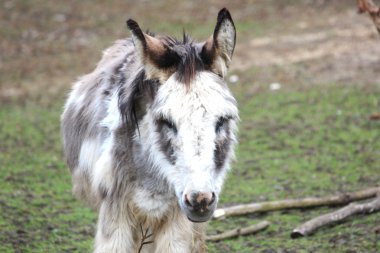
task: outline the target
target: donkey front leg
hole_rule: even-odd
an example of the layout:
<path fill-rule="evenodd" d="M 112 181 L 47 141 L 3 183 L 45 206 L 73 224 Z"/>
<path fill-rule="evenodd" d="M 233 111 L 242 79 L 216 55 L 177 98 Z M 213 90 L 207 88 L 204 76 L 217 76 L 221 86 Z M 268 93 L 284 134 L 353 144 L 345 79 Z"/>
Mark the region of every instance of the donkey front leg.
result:
<path fill-rule="evenodd" d="M 133 226 L 132 222 L 128 220 L 127 215 L 123 215 L 123 211 L 114 205 L 110 205 L 106 202 L 103 202 L 100 207 L 98 221 L 97 230 L 95 240 L 95 246 L 94 253 L 134 253 L 138 250 L 136 245 L 134 242 L 133 233 L 131 229 Z"/>
<path fill-rule="evenodd" d="M 155 243 L 156 247 L 154 253 L 202 253 L 206 252 L 206 247 L 203 239 L 203 224 L 198 225 L 191 222 L 181 213 L 177 213 L 174 218 L 169 220 L 165 225 L 159 232 L 155 238 Z"/>

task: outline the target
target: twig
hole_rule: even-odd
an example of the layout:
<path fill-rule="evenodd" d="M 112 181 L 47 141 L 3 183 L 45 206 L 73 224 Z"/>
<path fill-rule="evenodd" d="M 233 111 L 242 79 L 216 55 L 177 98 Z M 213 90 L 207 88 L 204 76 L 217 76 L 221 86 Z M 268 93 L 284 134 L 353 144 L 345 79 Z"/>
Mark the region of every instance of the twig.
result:
<path fill-rule="evenodd" d="M 368 12 L 379 33 L 380 33 L 380 8 L 374 4 L 375 3 L 371 0 L 357 0 L 357 2 L 359 13 L 361 13 Z"/>
<path fill-rule="evenodd" d="M 141 251 L 143 246 L 149 244 L 153 243 L 155 241 L 145 241 L 149 238 L 154 234 L 148 234 L 149 230 L 149 228 L 144 231 L 141 223 L 140 222 L 141 237 L 140 248 L 139 246 L 138 253 L 142 252 Z"/>
<path fill-rule="evenodd" d="M 242 228 L 239 228 L 224 232 L 219 234 L 206 236 L 206 240 L 209 241 L 219 241 L 225 239 L 236 237 L 242 235 L 246 235 L 255 233 L 259 231 L 263 230 L 269 226 L 271 224 L 267 221 L 263 221 L 257 224 Z"/>
<path fill-rule="evenodd" d="M 217 219 L 229 216 L 243 215 L 248 213 L 263 212 L 279 210 L 287 209 L 300 208 L 307 208 L 321 206 L 338 205 L 342 205 L 347 204 L 354 201 L 362 200 L 370 198 L 375 197 L 378 192 L 380 192 L 380 187 L 375 187 L 355 192 L 325 197 L 318 198 L 314 197 L 299 199 L 293 199 L 255 203 L 239 205 L 215 210 L 213 218 Z"/>
<path fill-rule="evenodd" d="M 338 210 L 334 212 L 323 215 L 315 218 L 305 223 L 293 230 L 291 234 L 291 238 L 296 238 L 304 236 L 311 234 L 321 227 L 327 225 L 340 221 L 348 217 L 353 215 L 358 214 L 370 213 L 380 211 L 380 195 L 370 202 L 362 204 L 352 203 L 345 207 Z"/>

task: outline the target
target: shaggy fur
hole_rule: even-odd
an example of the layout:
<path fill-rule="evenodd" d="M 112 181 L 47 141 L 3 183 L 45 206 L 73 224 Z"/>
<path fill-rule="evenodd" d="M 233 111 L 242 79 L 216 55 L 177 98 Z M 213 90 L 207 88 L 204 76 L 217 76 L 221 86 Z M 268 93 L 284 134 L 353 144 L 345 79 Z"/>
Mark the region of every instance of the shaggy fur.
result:
<path fill-rule="evenodd" d="M 143 33 L 135 21 L 129 20 L 128 25 L 132 33 L 132 38 L 118 41 L 104 52 L 103 57 L 93 72 L 80 78 L 75 84 L 66 104 L 61 120 L 62 134 L 66 160 L 72 174 L 73 191 L 76 196 L 98 211 L 98 223 L 94 249 L 94 253 L 135 253 L 139 252 L 170 253 L 198 253 L 207 251 L 204 241 L 204 223 L 194 223 L 190 220 L 202 222 L 210 218 L 216 206 L 224 179 L 233 156 L 238 117 L 236 102 L 223 79 L 235 46 L 235 29 L 230 14 L 224 9 L 219 12 L 217 25 L 212 38 L 203 43 L 195 43 L 185 36 L 182 42 L 168 37 L 156 37 Z"/>

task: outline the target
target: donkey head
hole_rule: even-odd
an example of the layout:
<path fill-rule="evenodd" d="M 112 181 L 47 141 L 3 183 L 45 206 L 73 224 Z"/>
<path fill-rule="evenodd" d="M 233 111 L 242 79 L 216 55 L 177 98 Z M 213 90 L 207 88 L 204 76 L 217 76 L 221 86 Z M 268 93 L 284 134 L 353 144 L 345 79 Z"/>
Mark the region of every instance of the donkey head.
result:
<path fill-rule="evenodd" d="M 140 88 L 141 93 L 145 90 L 150 90 L 147 103 L 135 102 L 143 106 L 136 109 L 138 126 L 135 131 L 136 138 L 140 143 L 142 157 L 149 161 L 154 172 L 166 181 L 177 197 L 180 208 L 187 216 L 189 220 L 196 222 L 203 222 L 209 220 L 216 206 L 226 172 L 229 168 L 234 155 L 233 149 L 235 142 L 236 124 L 238 120 L 238 111 L 235 99 L 230 92 L 224 79 L 234 50 L 236 33 L 233 21 L 227 9 L 222 9 L 218 15 L 216 27 L 211 37 L 203 43 L 194 43 L 185 34 L 182 42 L 169 37 L 157 37 L 144 33 L 135 21 L 128 19 L 127 24 L 132 33 L 134 42 L 145 76 L 142 86 L 150 86 Z M 142 99 L 144 95 L 138 94 L 136 100 Z"/>

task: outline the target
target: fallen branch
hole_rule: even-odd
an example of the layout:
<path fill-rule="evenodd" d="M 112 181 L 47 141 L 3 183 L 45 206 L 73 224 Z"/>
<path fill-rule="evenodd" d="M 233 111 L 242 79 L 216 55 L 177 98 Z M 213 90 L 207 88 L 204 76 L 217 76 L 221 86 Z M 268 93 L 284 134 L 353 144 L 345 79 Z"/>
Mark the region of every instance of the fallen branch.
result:
<path fill-rule="evenodd" d="M 260 223 L 243 228 L 239 228 L 224 232 L 219 234 L 207 236 L 206 239 L 208 241 L 219 241 L 225 239 L 236 237 L 243 235 L 246 235 L 255 233 L 259 231 L 263 230 L 269 226 L 271 224 L 267 221 L 262 221 Z"/>
<path fill-rule="evenodd" d="M 380 8 L 374 4 L 375 3 L 371 0 L 357 0 L 358 9 L 359 13 L 363 13 L 368 12 L 379 33 L 380 33 Z"/>
<path fill-rule="evenodd" d="M 304 236 L 311 234 L 321 227 L 327 225 L 340 221 L 344 219 L 353 215 L 359 214 L 370 213 L 380 211 L 380 195 L 372 201 L 367 203 L 361 204 L 352 203 L 345 207 L 338 210 L 334 212 L 323 215 L 315 218 L 305 223 L 293 230 L 291 234 L 291 238 L 296 238 Z"/>
<path fill-rule="evenodd" d="M 220 209 L 217 209 L 214 213 L 213 218 L 218 219 L 225 217 L 230 216 L 242 215 L 250 213 L 261 212 L 273 211 L 286 209 L 303 208 L 307 208 L 320 206 L 341 205 L 347 204 L 354 201 L 362 200 L 371 198 L 376 196 L 377 193 L 380 192 L 380 187 L 375 187 L 355 192 L 342 194 L 331 196 L 318 198 L 314 197 L 299 199 L 291 199 L 287 200 L 271 201 L 259 203 L 244 204 Z"/>

